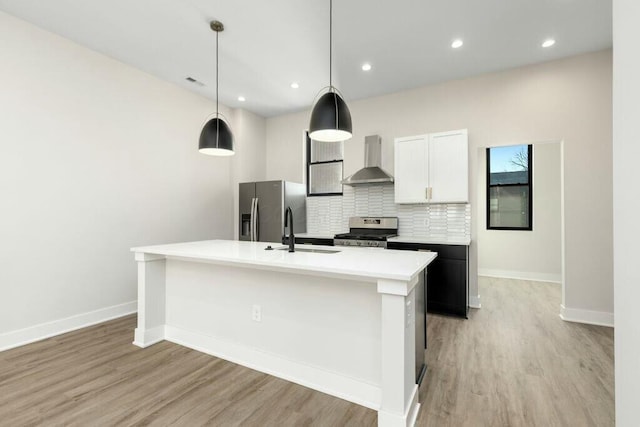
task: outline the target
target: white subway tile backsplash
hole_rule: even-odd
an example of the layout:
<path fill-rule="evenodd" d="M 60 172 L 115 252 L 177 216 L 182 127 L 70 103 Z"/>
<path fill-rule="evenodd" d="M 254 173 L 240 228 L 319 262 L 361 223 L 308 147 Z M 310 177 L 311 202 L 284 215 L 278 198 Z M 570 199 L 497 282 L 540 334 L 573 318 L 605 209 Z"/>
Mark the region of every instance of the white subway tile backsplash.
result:
<path fill-rule="evenodd" d="M 466 239 L 470 238 L 471 218 L 470 204 L 446 204 L 428 205 L 424 204 L 408 205 L 397 205 L 394 201 L 394 185 L 373 185 L 371 186 L 343 186 L 343 196 L 307 197 L 307 229 L 308 233 L 334 234 L 349 231 L 348 220 L 350 216 L 397 216 L 399 220 L 399 236 L 406 236 L 432 238 L 436 239 L 455 238 Z"/>
<path fill-rule="evenodd" d="M 327 196 L 325 197 L 307 197 L 307 233 L 335 234 L 345 231 L 343 221 L 343 196 Z"/>

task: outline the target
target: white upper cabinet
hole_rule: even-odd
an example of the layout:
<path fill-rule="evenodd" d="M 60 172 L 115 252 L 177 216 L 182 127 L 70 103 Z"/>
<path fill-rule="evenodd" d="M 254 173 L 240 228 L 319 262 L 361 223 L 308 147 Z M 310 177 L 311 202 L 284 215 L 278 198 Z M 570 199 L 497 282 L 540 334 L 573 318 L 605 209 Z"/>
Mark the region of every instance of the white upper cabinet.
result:
<path fill-rule="evenodd" d="M 395 203 L 468 203 L 468 145 L 467 130 L 458 130 L 446 132 L 400 138 L 395 139 Z"/>
<path fill-rule="evenodd" d="M 430 197 L 429 202 L 434 203 L 455 203 L 468 202 L 468 184 L 469 180 L 468 165 L 468 140 L 466 130 L 429 134 L 428 160 Z"/>
<path fill-rule="evenodd" d="M 395 198 L 395 203 L 427 203 L 428 174 L 426 163 L 428 156 L 428 135 L 420 135 L 418 136 L 399 138 L 395 139 L 394 172 Z"/>

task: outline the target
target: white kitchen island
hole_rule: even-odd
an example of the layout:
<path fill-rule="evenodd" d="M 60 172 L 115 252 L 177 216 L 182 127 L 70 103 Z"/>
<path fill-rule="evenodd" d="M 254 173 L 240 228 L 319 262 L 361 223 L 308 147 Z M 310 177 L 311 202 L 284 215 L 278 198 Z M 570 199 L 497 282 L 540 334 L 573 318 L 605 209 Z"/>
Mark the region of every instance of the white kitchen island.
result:
<path fill-rule="evenodd" d="M 272 243 L 214 240 L 133 248 L 138 266 L 138 320 L 134 344 L 143 348 L 165 339 L 347 400 L 377 410 L 379 426 L 413 426 L 419 409 L 418 388 L 415 382 L 415 288 L 423 271 L 437 254 L 425 252 L 395 251 L 376 248 L 312 247 L 340 252 L 326 253 L 264 249 L 269 245 L 280 249 L 280 244 Z"/>

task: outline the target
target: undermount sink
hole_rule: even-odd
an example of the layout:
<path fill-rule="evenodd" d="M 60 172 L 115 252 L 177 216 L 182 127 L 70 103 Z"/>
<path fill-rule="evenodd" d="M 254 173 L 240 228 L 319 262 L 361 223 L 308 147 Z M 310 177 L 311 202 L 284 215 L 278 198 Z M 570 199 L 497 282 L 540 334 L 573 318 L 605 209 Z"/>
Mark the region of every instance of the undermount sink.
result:
<path fill-rule="evenodd" d="M 336 250 L 327 249 L 313 248 L 304 248 L 296 247 L 294 252 L 303 252 L 316 253 L 333 254 L 341 252 L 342 251 Z M 275 250 L 289 250 L 288 246 L 281 246 L 283 247 L 272 248 Z"/>

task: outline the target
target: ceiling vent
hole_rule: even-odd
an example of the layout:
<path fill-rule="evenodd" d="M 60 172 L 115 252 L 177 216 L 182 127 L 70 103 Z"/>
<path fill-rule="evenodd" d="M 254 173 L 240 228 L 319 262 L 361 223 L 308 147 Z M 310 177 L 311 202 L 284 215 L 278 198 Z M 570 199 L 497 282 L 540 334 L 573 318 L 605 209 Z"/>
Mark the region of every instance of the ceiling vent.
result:
<path fill-rule="evenodd" d="M 201 82 L 191 77 L 186 77 L 186 80 L 199 86 L 205 86 L 204 83 Z"/>

